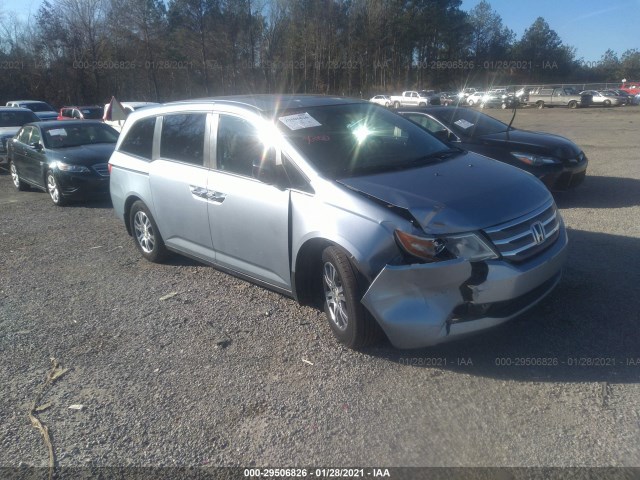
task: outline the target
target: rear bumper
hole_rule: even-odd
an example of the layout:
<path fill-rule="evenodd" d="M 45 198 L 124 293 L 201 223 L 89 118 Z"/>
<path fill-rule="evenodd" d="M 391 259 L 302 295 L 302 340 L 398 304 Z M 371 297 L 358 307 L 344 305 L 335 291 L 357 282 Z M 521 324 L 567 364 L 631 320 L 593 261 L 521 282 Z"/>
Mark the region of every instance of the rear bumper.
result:
<path fill-rule="evenodd" d="M 559 281 L 566 256 L 567 242 L 566 232 L 563 227 L 557 241 L 541 254 L 524 263 L 516 264 L 498 260 L 485 262 L 485 272 L 478 279 L 470 262 L 462 259 L 436 263 L 395 266 L 387 265 L 375 279 L 362 299 L 362 303 L 376 319 L 393 345 L 398 348 L 418 348 L 433 345 L 485 330 L 505 322 L 532 307 L 552 291 Z"/>

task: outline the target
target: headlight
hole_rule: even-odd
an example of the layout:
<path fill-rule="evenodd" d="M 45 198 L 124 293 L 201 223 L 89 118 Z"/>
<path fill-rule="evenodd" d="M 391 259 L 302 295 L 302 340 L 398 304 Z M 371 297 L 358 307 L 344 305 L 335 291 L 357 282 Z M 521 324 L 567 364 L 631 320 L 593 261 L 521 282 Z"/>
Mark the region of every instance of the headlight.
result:
<path fill-rule="evenodd" d="M 64 172 L 81 173 L 89 172 L 90 171 L 87 167 L 80 165 L 68 164 L 61 162 L 57 162 L 57 168 L 62 171 Z"/>
<path fill-rule="evenodd" d="M 402 249 L 409 254 L 426 262 L 433 262 L 445 260 L 453 258 L 462 258 L 472 261 L 479 261 L 498 258 L 496 253 L 482 238 L 477 235 L 472 233 L 435 237 L 425 237 L 413 235 L 396 229 L 395 234 L 396 240 Z"/>
<path fill-rule="evenodd" d="M 555 164 L 561 163 L 559 160 L 553 157 L 550 157 L 527 153 L 515 152 L 510 152 L 514 157 L 519 160 L 526 164 L 534 166 L 539 166 Z"/>

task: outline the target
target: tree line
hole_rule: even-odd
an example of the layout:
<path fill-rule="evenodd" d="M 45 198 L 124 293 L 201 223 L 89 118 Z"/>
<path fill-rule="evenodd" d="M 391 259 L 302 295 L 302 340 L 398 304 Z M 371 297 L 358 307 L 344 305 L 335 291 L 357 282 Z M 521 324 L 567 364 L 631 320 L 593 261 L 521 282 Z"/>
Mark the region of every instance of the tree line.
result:
<path fill-rule="evenodd" d="M 412 89 L 456 90 L 465 86 L 484 87 L 495 85 L 561 82 L 619 82 L 621 78 L 640 80 L 640 51 L 633 49 L 618 54 L 610 48 L 598 62 L 584 62 L 540 16 L 519 39 L 485 0 L 468 12 L 461 10 L 462 0 L 45 0 L 33 18 L 25 20 L 0 11 L 0 101 L 23 98 L 45 99 L 56 105 L 105 103 L 113 95 L 122 100 L 160 101 L 244 93 L 313 93 L 363 96 Z"/>

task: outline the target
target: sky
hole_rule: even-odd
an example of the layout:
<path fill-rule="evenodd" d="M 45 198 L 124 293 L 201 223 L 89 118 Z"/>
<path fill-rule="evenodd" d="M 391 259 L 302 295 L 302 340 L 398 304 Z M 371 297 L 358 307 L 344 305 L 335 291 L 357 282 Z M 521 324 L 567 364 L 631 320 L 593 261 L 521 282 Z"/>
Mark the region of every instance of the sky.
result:
<path fill-rule="evenodd" d="M 488 0 L 493 10 L 501 16 L 504 25 L 514 31 L 519 40 L 525 31 L 539 17 L 543 17 L 549 25 L 559 36 L 565 45 L 576 48 L 576 59 L 582 58 L 585 62 L 594 63 L 600 60 L 607 49 L 612 49 L 620 57 L 625 50 L 636 48 L 640 50 L 640 0 Z M 463 0 L 461 10 L 468 11 L 478 4 L 481 0 Z"/>
<path fill-rule="evenodd" d="M 606 50 L 610 48 L 620 56 L 626 50 L 634 48 L 640 49 L 640 0 L 488 0 L 494 10 L 502 17 L 503 24 L 515 32 L 517 39 L 521 37 L 525 30 L 541 15 L 552 29 L 556 31 L 564 44 L 576 48 L 576 58 L 594 64 L 599 61 Z M 16 12 L 24 21 L 29 15 L 34 16 L 42 2 L 41 0 L 0 0 L 0 13 Z M 478 4 L 481 0 L 462 0 L 462 10 L 468 11 Z"/>

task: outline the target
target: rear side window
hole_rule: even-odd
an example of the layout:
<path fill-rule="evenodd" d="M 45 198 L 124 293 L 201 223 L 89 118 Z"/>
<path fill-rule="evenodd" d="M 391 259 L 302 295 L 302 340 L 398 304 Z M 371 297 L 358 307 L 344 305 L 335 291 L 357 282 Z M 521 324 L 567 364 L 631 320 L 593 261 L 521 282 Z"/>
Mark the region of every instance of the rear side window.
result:
<path fill-rule="evenodd" d="M 156 121 L 156 117 L 151 117 L 149 118 L 141 119 L 132 126 L 120 146 L 119 150 L 148 160 L 152 160 L 152 150 L 154 133 Z"/>
<path fill-rule="evenodd" d="M 162 130 L 160 146 L 160 155 L 162 158 L 169 159 L 201 166 L 203 165 L 203 159 L 206 123 L 206 113 L 191 113 L 189 114 L 180 114 L 164 116 L 162 124 Z"/>

